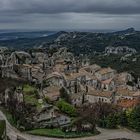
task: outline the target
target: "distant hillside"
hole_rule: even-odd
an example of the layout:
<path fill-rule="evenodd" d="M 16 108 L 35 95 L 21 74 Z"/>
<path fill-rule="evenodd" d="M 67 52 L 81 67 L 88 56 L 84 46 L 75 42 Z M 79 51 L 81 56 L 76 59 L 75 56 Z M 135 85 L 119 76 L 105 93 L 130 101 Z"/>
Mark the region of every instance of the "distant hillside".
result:
<path fill-rule="evenodd" d="M 49 32 L 47 37 L 47 32 L 45 35 L 45 31 L 43 34 L 43 32 L 39 33 L 35 33 L 31 32 L 33 33 L 22 33 L 24 34 L 20 33 L 6 33 L 6 35 L 4 34 L 5 36 L 9 36 L 10 38 L 10 39 L 2 39 L 0 40 L 0 46 L 4 46 L 10 48 L 22 50 L 20 49 L 26 49 L 35 47 L 39 47 L 41 44 L 45 43 L 49 42 L 47 43 L 51 42 L 59 36 L 59 34 L 50 32 L 50 34 Z M 2 34 L 0 34 L 0 37 L 2 38 Z M 16 36 L 19 36 L 19 38 L 15 38 Z M 14 39 L 11 39 L 12 38 L 10 37 L 14 38 Z M 37 37 L 38 36 L 40 37 Z"/>
<path fill-rule="evenodd" d="M 0 40 L 0 46 L 5 46 L 17 49 L 23 49 L 35 47 L 47 47 L 51 45 L 53 47 L 66 47 L 70 49 L 70 51 L 74 52 L 75 54 L 84 53 L 82 54 L 87 54 L 97 51 L 95 52 L 100 52 L 104 51 L 107 46 L 117 47 L 120 46 L 129 46 L 127 47 L 136 49 L 137 52 L 140 52 L 140 32 L 135 30 L 134 28 L 129 28 L 129 29 L 121 31 L 109 33 L 103 33 L 83 32 L 59 32 L 55 34 L 53 34 L 49 36 L 32 38 L 23 38 L 7 40 Z"/>
<path fill-rule="evenodd" d="M 56 33 L 57 32 L 49 31 L 29 31 L 31 32 L 27 31 L 29 32 L 23 31 L 25 32 L 21 31 L 18 32 L 14 31 L 16 32 L 12 31 L 14 32 L 10 31 L 9 32 L 7 31 L 0 31 L 0 39 L 1 41 L 4 40 L 2 41 L 7 40 L 16 40 L 17 39 L 28 38 L 26 39 L 31 38 L 36 38 L 45 37 Z"/>
<path fill-rule="evenodd" d="M 140 32 L 138 31 L 136 31 L 132 28 L 122 31 L 110 33 L 100 33 L 82 32 L 69 32 L 61 34 L 56 40 L 57 44 L 58 44 L 64 47 L 68 47 L 71 51 L 78 54 L 81 53 L 86 54 L 91 53 L 95 51 L 97 52 L 101 52 L 104 51 L 107 46 L 111 46 L 115 47 L 122 46 L 129 46 L 127 47 L 136 49 L 136 51 L 140 52 Z"/>

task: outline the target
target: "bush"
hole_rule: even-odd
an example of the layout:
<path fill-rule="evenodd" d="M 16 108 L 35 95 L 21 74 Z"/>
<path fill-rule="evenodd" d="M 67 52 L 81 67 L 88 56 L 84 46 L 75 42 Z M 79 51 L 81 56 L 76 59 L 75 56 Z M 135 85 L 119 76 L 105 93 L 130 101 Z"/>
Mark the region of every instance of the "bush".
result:
<path fill-rule="evenodd" d="M 37 95 L 37 89 L 35 87 L 28 85 L 24 85 L 23 90 L 23 91 L 25 94 L 34 95 L 32 94 Z"/>
<path fill-rule="evenodd" d="M 98 125 L 99 127 L 108 128 L 117 128 L 117 126 L 119 123 L 118 115 L 116 114 L 111 114 L 109 115 L 103 119 L 101 119 L 98 121 Z"/>
<path fill-rule="evenodd" d="M 76 116 L 76 110 L 73 106 L 66 102 L 62 100 L 60 101 L 58 101 L 57 104 L 56 104 L 59 109 L 63 112 L 72 117 Z"/>
<path fill-rule="evenodd" d="M 118 116 L 116 114 L 113 114 L 109 115 L 106 119 L 106 127 L 109 128 L 116 128 L 118 124 Z"/>
<path fill-rule="evenodd" d="M 131 112 L 129 118 L 129 123 L 130 127 L 131 127 L 137 131 L 139 131 L 140 133 L 140 106 L 138 106 L 134 108 Z"/>
<path fill-rule="evenodd" d="M 123 126 L 128 126 L 128 120 L 127 116 L 126 111 L 122 111 L 124 112 L 119 113 L 119 124 Z"/>
<path fill-rule="evenodd" d="M 105 119 L 99 119 L 98 124 L 99 127 L 106 128 L 106 123 Z"/>

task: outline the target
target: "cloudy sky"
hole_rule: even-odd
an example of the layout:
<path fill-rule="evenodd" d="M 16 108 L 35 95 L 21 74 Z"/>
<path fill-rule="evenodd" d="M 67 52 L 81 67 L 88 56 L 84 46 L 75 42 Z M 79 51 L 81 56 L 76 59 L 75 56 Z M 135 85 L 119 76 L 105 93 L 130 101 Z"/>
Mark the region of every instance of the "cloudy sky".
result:
<path fill-rule="evenodd" d="M 22 29 L 57 30 L 65 30 L 69 29 L 76 30 L 95 30 L 106 29 L 115 30 L 124 29 L 129 27 L 133 27 L 140 31 L 140 0 L 0 0 L 0 29 Z"/>

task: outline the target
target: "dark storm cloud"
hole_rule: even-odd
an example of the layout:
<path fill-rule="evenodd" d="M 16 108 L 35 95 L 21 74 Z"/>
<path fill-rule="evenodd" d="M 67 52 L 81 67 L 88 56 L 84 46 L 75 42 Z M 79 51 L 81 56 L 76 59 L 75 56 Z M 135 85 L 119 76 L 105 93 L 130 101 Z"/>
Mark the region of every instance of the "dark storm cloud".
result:
<path fill-rule="evenodd" d="M 66 13 L 70 12 L 83 13 L 95 13 L 114 14 L 139 14 L 140 12 L 140 0 L 0 0 L 0 11 L 3 12 L 10 12 L 29 13 L 49 13 L 53 14 L 58 13 Z"/>
<path fill-rule="evenodd" d="M 123 29 L 129 27 L 134 27 L 140 30 L 140 0 L 0 0 L 0 29 L 48 29 L 52 30 L 79 29 Z"/>

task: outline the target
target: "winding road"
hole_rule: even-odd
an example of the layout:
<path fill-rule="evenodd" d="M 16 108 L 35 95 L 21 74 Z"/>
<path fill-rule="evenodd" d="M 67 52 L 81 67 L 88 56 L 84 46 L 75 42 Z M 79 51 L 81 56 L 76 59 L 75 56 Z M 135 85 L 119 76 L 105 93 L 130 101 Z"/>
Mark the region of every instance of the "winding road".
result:
<path fill-rule="evenodd" d="M 126 138 L 134 140 L 140 140 L 140 133 L 136 133 L 126 129 L 110 129 L 112 130 L 98 128 L 98 130 L 102 133 L 98 135 L 85 138 L 81 138 L 71 139 L 68 140 L 106 140 L 116 138 Z M 11 140 L 17 140 L 17 135 L 27 140 L 61 140 L 63 139 L 53 138 L 43 137 L 39 136 L 35 136 L 24 133 L 19 132 L 17 129 L 10 125 L 10 124 L 7 120 L 6 116 L 0 111 L 0 120 L 6 120 L 7 134 Z"/>

